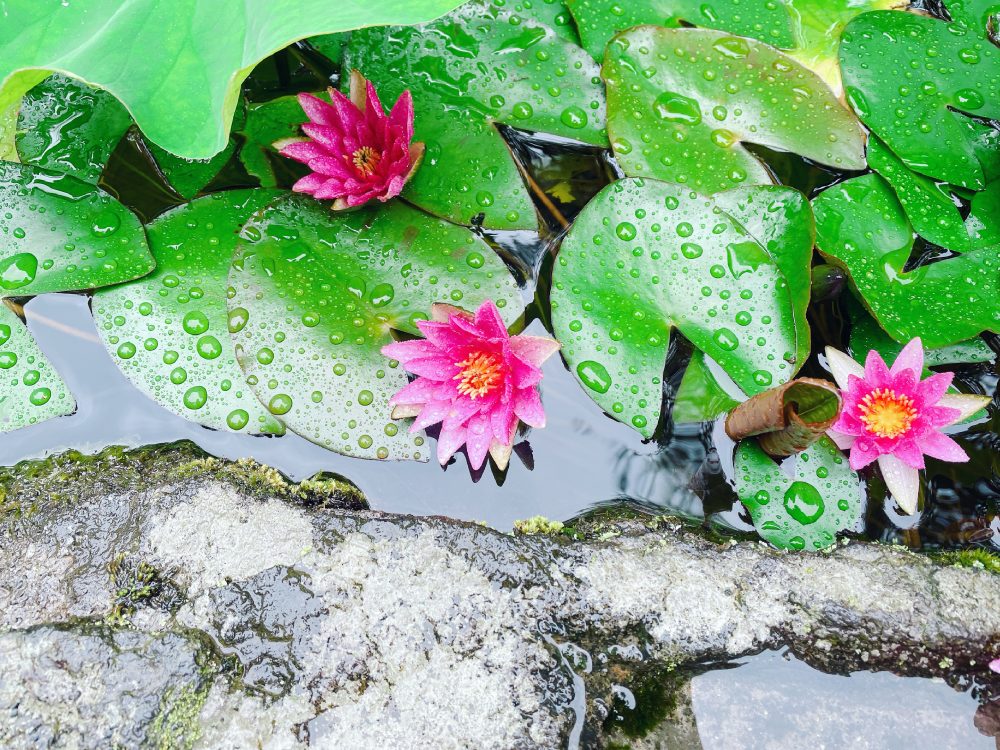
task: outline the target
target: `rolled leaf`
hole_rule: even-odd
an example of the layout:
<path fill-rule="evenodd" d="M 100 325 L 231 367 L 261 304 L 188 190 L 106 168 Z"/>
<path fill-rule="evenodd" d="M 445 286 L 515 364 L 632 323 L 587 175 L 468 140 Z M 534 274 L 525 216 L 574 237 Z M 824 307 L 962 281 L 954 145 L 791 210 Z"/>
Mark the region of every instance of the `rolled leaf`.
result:
<path fill-rule="evenodd" d="M 841 405 L 840 393 L 834 384 L 827 381 L 809 378 L 799 378 L 754 396 L 733 410 L 726 419 L 725 427 L 728 436 L 737 442 L 748 437 L 759 436 L 760 447 L 771 456 L 784 457 L 803 451 L 822 437 L 839 416 Z"/>

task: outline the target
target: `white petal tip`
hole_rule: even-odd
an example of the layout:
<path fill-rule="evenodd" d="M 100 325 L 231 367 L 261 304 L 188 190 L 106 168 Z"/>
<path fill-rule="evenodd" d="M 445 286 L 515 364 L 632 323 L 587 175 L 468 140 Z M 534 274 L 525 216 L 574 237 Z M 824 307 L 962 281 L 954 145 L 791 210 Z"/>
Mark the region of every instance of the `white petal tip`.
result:
<path fill-rule="evenodd" d="M 862 365 L 857 362 L 845 353 L 833 347 L 827 346 L 825 352 L 833 376 L 838 386 L 843 390 L 848 387 L 848 378 L 850 374 L 860 378 L 864 378 L 864 369 Z"/>
<path fill-rule="evenodd" d="M 939 406 L 958 410 L 961 414 L 950 424 L 954 424 L 963 421 L 990 404 L 992 400 L 991 396 L 986 396 L 966 394 L 945 394 L 937 404 Z"/>

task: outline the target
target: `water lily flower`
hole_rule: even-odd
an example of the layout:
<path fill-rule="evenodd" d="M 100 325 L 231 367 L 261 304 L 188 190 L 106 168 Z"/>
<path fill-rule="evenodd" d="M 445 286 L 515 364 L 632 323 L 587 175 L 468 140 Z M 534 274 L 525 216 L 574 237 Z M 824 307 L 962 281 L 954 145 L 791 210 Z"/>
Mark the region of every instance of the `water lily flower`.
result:
<path fill-rule="evenodd" d="M 309 94 L 300 94 L 298 99 L 309 120 L 301 128 L 308 138 L 287 139 L 276 144 L 281 154 L 306 164 L 312 172 L 294 184 L 293 191 L 309 194 L 318 199 L 334 200 L 334 210 L 358 207 L 373 199 L 384 202 L 398 195 L 417 169 L 424 153 L 424 143 L 411 143 L 414 132 L 414 112 L 411 94 L 407 90 L 400 96 L 390 113 L 386 115 L 373 85 L 357 71 L 353 71 L 350 80 L 350 99 L 333 88 L 328 89 L 332 104 Z"/>
<path fill-rule="evenodd" d="M 989 666 L 992 671 L 996 673 L 1000 673 L 1000 657 L 990 662 Z"/>
<path fill-rule="evenodd" d="M 924 468 L 924 455 L 947 461 L 964 462 L 969 457 L 956 442 L 942 433 L 941 428 L 960 422 L 981 409 L 990 401 L 990 397 L 947 393 L 953 377 L 952 373 L 935 374 L 922 380 L 924 357 L 920 338 L 915 338 L 904 347 L 890 368 L 875 350 L 868 353 L 864 367 L 839 350 L 827 346 L 826 355 L 833 375 L 843 394 L 843 408 L 840 416 L 828 433 L 841 449 L 850 450 L 850 468 L 857 470 L 877 461 L 890 493 L 905 512 L 913 514 L 917 508 L 919 471 Z"/>
<path fill-rule="evenodd" d="M 464 444 L 472 469 L 479 470 L 489 453 L 501 470 L 507 467 L 519 421 L 536 428 L 545 426 L 545 415 L 538 389 L 542 375 L 541 366 L 560 346 L 556 341 L 543 337 L 509 334 L 493 301 L 485 301 L 474 314 L 449 305 L 434 304 L 430 321 L 418 321 L 417 326 L 426 338 L 389 344 L 382 349 L 383 354 L 400 362 L 406 370 L 418 376 L 391 399 L 393 419 L 415 417 L 410 432 L 418 431 L 438 423 L 442 425 L 437 445 L 437 457 L 443 467 Z"/>

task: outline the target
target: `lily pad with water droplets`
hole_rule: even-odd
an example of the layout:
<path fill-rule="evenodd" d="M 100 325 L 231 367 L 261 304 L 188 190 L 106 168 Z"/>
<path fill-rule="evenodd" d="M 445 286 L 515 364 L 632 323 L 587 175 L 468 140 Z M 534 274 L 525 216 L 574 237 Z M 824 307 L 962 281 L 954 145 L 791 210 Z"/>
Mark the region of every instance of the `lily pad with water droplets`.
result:
<path fill-rule="evenodd" d="M 494 300 L 509 325 L 524 311 L 519 291 L 508 269 L 481 239 L 466 229 L 429 216 L 398 201 L 374 208 L 335 216 L 318 201 L 291 196 L 268 207 L 247 224 L 231 273 L 230 326 L 242 367 L 261 402 L 291 430 L 337 452 L 365 458 L 426 459 L 430 454 L 422 436 L 408 434 L 406 426 L 390 419 L 389 399 L 409 381 L 404 371 L 381 354 L 381 348 L 392 341 L 391 329 L 418 335 L 415 321 L 428 318 L 432 304 L 441 301 L 473 310 L 488 298 Z"/>
<path fill-rule="evenodd" d="M 979 245 L 1000 244 L 1000 179 L 991 183 L 983 190 L 977 193 L 972 200 L 970 214 L 966 221 L 966 225 L 973 242 Z"/>
<path fill-rule="evenodd" d="M 919 335 L 928 349 L 948 346 L 978 335 L 984 331 L 1000 332 L 1000 244 L 977 247 L 958 256 L 904 271 L 914 243 L 912 228 L 894 192 L 880 176 L 871 174 L 843 182 L 826 190 L 812 202 L 817 224 L 817 247 L 829 262 L 844 269 L 865 306 L 883 329 L 896 340 L 904 343 Z"/>
<path fill-rule="evenodd" d="M 608 92 L 609 132 L 616 157 L 627 175 L 679 182 L 707 194 L 742 185 L 768 184 L 774 181 L 766 167 L 741 144 L 748 142 L 795 153 L 842 170 L 864 169 L 864 135 L 856 118 L 844 107 L 820 78 L 777 50 L 757 41 L 704 29 L 670 29 L 646 26 L 620 34 L 609 46 L 603 70 Z"/>
<path fill-rule="evenodd" d="M 736 35 L 755 38 L 778 47 L 790 48 L 795 40 L 788 10 L 782 3 L 775 0 L 716 0 L 709 2 L 702 0 L 569 0 L 570 9 L 577 22 L 584 48 L 596 59 L 603 60 L 607 43 L 618 33 L 637 26 L 650 25 L 674 28 L 689 25 L 728 32 Z"/>
<path fill-rule="evenodd" d="M 725 391 L 712 372 L 703 352 L 695 350 L 692 354 L 674 398 L 673 407 L 670 416 L 675 424 L 695 423 L 713 420 L 731 410 L 740 403 Z"/>
<path fill-rule="evenodd" d="M 676 326 L 694 345 L 711 356 L 749 396 L 790 379 L 797 369 L 797 313 L 789 281 L 769 251 L 717 202 L 680 185 L 627 178 L 606 188 L 580 214 L 561 248 L 554 268 L 552 297 L 553 329 L 568 363 L 589 394 L 606 411 L 650 438 L 659 422 L 662 399 L 662 379 L 671 329 Z M 794 191 L 767 187 L 766 191 Z"/>
<path fill-rule="evenodd" d="M 343 67 L 358 69 L 376 85 L 383 102 L 390 103 L 406 89 L 412 90 L 415 110 L 415 140 L 425 142 L 427 154 L 402 196 L 429 212 L 461 224 L 470 224 L 482 217 L 483 226 L 490 229 L 528 229 L 537 226 L 534 206 L 507 146 L 495 125 L 501 123 L 525 130 L 540 131 L 598 146 L 606 146 L 604 94 L 596 64 L 582 49 L 559 38 L 551 28 L 472 3 L 437 21 L 420 26 L 367 29 L 353 33 Z"/>
<path fill-rule="evenodd" d="M 847 98 L 862 120 L 910 169 L 941 181 L 977 190 L 985 186 L 984 166 L 974 144 L 989 127 L 966 117 L 1000 118 L 1000 50 L 987 39 L 982 29 L 899 11 L 879 11 L 860 15 L 850 23 L 843 36 L 840 54 Z"/>
<path fill-rule="evenodd" d="M 83 290 L 125 282 L 149 273 L 156 264 L 149 252 L 144 232 L 137 218 L 121 204 L 105 192 L 72 176 L 11 162 L 0 162 L 0 236 L 4 237 L 0 251 L 0 296 L 28 296 L 51 292 Z"/>
<path fill-rule="evenodd" d="M 248 106 L 246 121 L 239 133 L 245 138 L 239 157 L 248 173 L 257 178 L 263 187 L 275 187 L 278 183 L 272 159 L 283 159 L 272 146 L 276 141 L 300 135 L 299 127 L 306 118 L 296 96 L 286 96 Z M 326 98 L 326 93 L 316 95 Z"/>
<path fill-rule="evenodd" d="M 11 431 L 49 419 L 72 413 L 76 407 L 75 400 L 65 384 L 44 355 L 18 316 L 0 301 L 0 433 Z"/>
<path fill-rule="evenodd" d="M 92 306 L 97 326 L 105 345 L 120 369 L 138 388 L 170 411 L 211 428 L 237 432 L 282 434 L 283 427 L 258 401 L 241 370 L 228 329 L 227 290 L 232 255 L 238 241 L 238 232 L 250 216 L 281 194 L 274 190 L 240 190 L 212 194 L 162 215 L 149 225 L 148 234 L 157 265 L 156 272 L 136 281 L 95 292 Z"/>
<path fill-rule="evenodd" d="M 53 75 L 29 91 L 22 100 L 17 123 L 16 144 L 21 162 L 69 174 L 91 184 L 97 184 L 105 165 L 118 142 L 132 124 L 132 119 L 125 108 L 112 94 L 89 86 L 79 80 L 60 75 Z"/>
<path fill-rule="evenodd" d="M 742 441 L 737 448 L 734 461 L 735 484 L 738 496 L 749 511 L 760 536 L 777 547 L 795 550 L 821 550 L 833 545 L 839 532 L 852 529 L 861 521 L 864 505 L 863 493 L 858 475 L 850 469 L 847 457 L 826 437 L 807 449 L 777 465 L 753 440 Z"/>

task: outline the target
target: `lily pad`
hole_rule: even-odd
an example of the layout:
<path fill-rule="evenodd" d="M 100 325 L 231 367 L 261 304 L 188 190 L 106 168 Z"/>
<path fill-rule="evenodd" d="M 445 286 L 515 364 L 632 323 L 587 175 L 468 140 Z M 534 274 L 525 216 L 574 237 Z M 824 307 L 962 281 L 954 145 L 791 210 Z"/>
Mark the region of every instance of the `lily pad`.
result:
<path fill-rule="evenodd" d="M 901 11 L 879 11 L 860 15 L 851 22 L 843 35 L 840 56 L 847 97 L 860 118 L 910 169 L 933 178 L 971 189 L 981 189 L 986 183 L 982 161 L 973 145 L 985 127 L 969 119 L 966 114 L 982 118 L 1000 118 L 1000 50 L 987 39 L 982 30 Z"/>
<path fill-rule="evenodd" d="M 240 432 L 282 434 L 283 427 L 258 401 L 239 366 L 234 345 L 227 330 L 229 322 L 227 306 L 228 275 L 240 228 L 255 213 L 281 194 L 272 190 L 239 190 L 212 194 L 162 215 L 148 226 L 150 244 L 158 266 L 154 273 L 136 281 L 95 292 L 92 305 L 97 326 L 105 345 L 120 369 L 141 390 L 173 413 L 212 428 Z"/>
<path fill-rule="evenodd" d="M 519 291 L 507 268 L 482 240 L 468 230 L 431 217 L 398 201 L 376 208 L 334 216 L 326 207 L 310 199 L 288 196 L 265 209 L 246 225 L 231 272 L 230 327 L 243 368 L 260 401 L 292 431 L 333 450 L 358 457 L 426 460 L 429 454 L 422 436 L 408 434 L 406 428 L 390 419 L 389 398 L 408 382 L 406 373 L 379 352 L 391 340 L 391 329 L 417 335 L 416 320 L 429 318 L 432 303 L 445 302 L 470 309 L 493 298 L 509 325 L 524 310 Z"/>
<path fill-rule="evenodd" d="M 741 403 L 725 391 L 712 372 L 703 352 L 695 350 L 692 354 L 677 391 L 670 416 L 675 424 L 695 423 L 713 420 L 730 411 Z"/>
<path fill-rule="evenodd" d="M 968 231 L 972 238 L 973 243 L 980 245 L 1000 244 L 1000 180 L 996 180 L 975 195 L 972 200 L 970 213 L 966 223 Z"/>
<path fill-rule="evenodd" d="M 15 140 L 16 124 L 20 102 L 14 102 L 5 109 L 0 109 L 0 160 L 9 161 L 19 161 L 16 149 Z"/>
<path fill-rule="evenodd" d="M 240 133 L 245 138 L 239 157 L 248 173 L 257 178 L 263 187 L 274 187 L 279 183 L 272 164 L 272 158 L 280 158 L 273 146 L 276 141 L 300 135 L 299 126 L 305 121 L 305 116 L 296 96 L 286 96 L 262 103 L 252 104 L 248 107 L 246 121 Z M 316 94 L 326 99 L 325 94 Z"/>
<path fill-rule="evenodd" d="M 155 263 L 148 249 L 144 232 L 137 218 L 120 203 L 103 191 L 72 176 L 13 162 L 0 162 L 0 234 L 5 239 L 0 252 L 0 296 L 27 296 L 50 292 L 82 290 L 115 284 L 143 276 L 154 268 Z"/>
<path fill-rule="evenodd" d="M 746 184 L 768 184 L 774 181 L 768 169 L 741 143 L 748 142 L 795 153 L 842 170 L 864 169 L 864 136 L 857 120 L 839 101 L 820 78 L 780 52 L 760 42 L 711 30 L 646 27 L 622 33 L 609 45 L 603 71 L 608 91 L 608 129 L 616 157 L 627 175 L 658 178 L 684 184 L 708 194 Z"/>
<path fill-rule="evenodd" d="M 132 124 L 132 118 L 118 100 L 108 92 L 93 88 L 78 80 L 54 74 L 25 94 L 18 117 L 16 143 L 21 162 L 69 174 L 91 184 L 97 184 L 105 165 L 120 139 Z"/>
<path fill-rule="evenodd" d="M 551 28 L 507 14 L 486 12 L 483 5 L 472 3 L 444 18 L 424 26 L 367 29 L 353 33 L 345 58 L 345 68 L 356 68 L 376 85 L 384 102 L 394 101 L 406 88 L 412 91 L 416 115 L 415 140 L 426 143 L 425 159 L 402 195 L 407 200 L 436 215 L 463 225 L 479 221 L 488 229 L 531 229 L 538 224 L 534 207 L 507 145 L 495 125 L 501 123 L 525 130 L 540 131 L 598 146 L 606 146 L 604 94 L 596 64 L 582 49 L 559 38 Z"/>
<path fill-rule="evenodd" d="M 738 496 L 749 511 L 760 536 L 777 547 L 795 550 L 821 550 L 833 545 L 839 532 L 854 528 L 862 517 L 864 505 L 863 494 L 859 477 L 849 467 L 847 459 L 829 438 L 824 438 L 805 451 L 777 464 L 752 440 L 744 441 L 737 447 L 734 462 L 735 483 Z"/>
<path fill-rule="evenodd" d="M 789 380 L 798 368 L 796 316 L 790 285 L 777 261 L 721 204 L 680 185 L 627 178 L 606 188 L 583 210 L 564 241 L 555 265 L 552 296 L 553 331 L 562 344 L 565 359 L 590 396 L 606 411 L 650 438 L 659 421 L 662 398 L 662 378 L 671 329 L 677 327 L 694 345 L 712 357 L 748 395 Z M 786 221 L 780 211 L 775 221 Z"/>
<path fill-rule="evenodd" d="M 870 174 L 843 182 L 826 190 L 812 202 L 817 224 L 817 247 L 829 262 L 844 269 L 865 306 L 883 329 L 898 342 L 906 342 L 918 335 L 929 349 L 948 346 L 973 337 L 985 331 L 1000 331 L 1000 244 L 976 248 L 958 256 L 903 272 L 914 243 L 912 228 L 894 192 L 880 176 Z"/>
<path fill-rule="evenodd" d="M 11 431 L 49 419 L 72 413 L 76 407 L 75 401 L 70 391 L 39 348 L 19 317 L 0 301 L 0 433 Z"/>
<path fill-rule="evenodd" d="M 869 141 L 868 154 L 869 165 L 885 179 L 894 190 L 913 228 L 920 236 L 937 245 L 960 252 L 969 249 L 971 243 L 969 232 L 947 184 L 937 182 L 910 169 L 876 137 L 872 136 Z"/>
<path fill-rule="evenodd" d="M 253 2 L 242 0 L 134 0 L 124 5 L 119 0 L 91 0 L 85 3 L 16 2 L 4 4 L 4 22 L 0 26 L 0 49 L 4 50 L 0 71 L 0 111 L 4 110 L 55 69 L 108 91 L 121 100 L 149 139 L 176 155 L 191 159 L 207 159 L 224 149 L 228 141 L 228 126 L 238 103 L 240 86 L 258 62 L 298 39 L 371 25 L 421 23 L 437 17 L 457 6 L 457 0 L 406 0 L 378 3 L 367 0 L 272 0 Z"/>
<path fill-rule="evenodd" d="M 709 3 L 699 0 L 569 0 L 570 10 L 577 22 L 584 48 L 596 59 L 603 60 L 607 43 L 618 33 L 637 26 L 648 25 L 677 28 L 685 24 L 728 32 L 740 36 L 751 37 L 778 47 L 791 47 L 794 43 L 790 16 L 784 4 L 773 0 L 724 0 Z"/>

